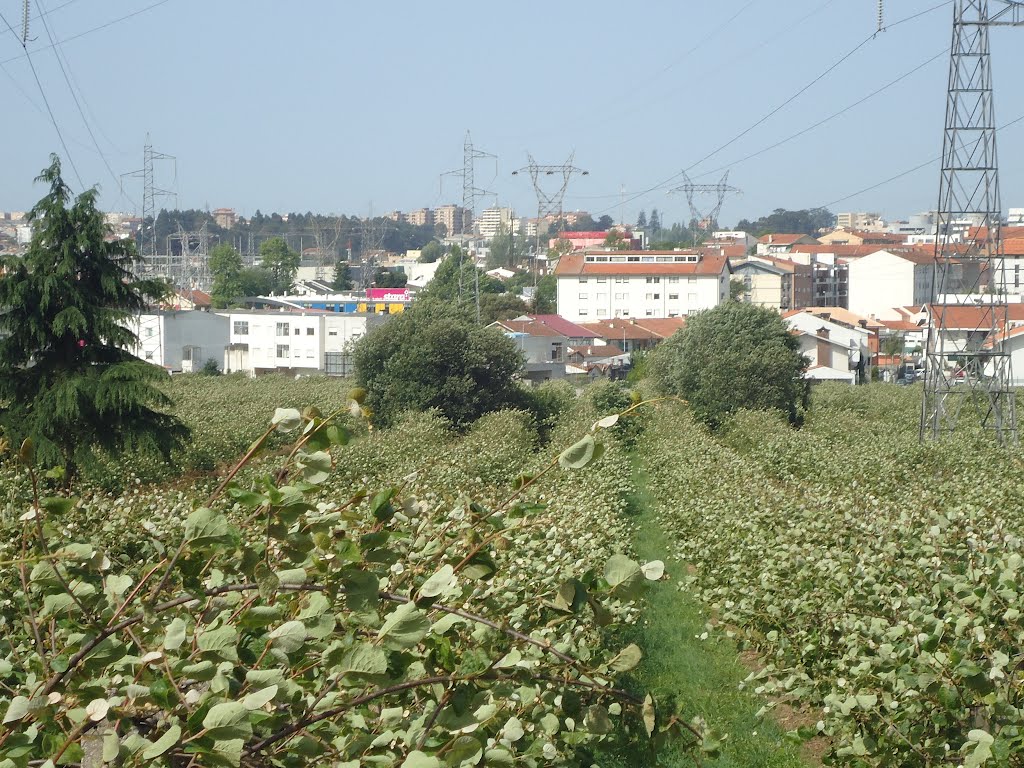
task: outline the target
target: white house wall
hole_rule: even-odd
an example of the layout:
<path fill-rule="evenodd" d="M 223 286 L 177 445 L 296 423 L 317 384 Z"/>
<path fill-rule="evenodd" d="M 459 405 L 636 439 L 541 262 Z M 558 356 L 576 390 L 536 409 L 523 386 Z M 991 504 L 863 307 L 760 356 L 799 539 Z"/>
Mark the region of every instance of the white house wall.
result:
<path fill-rule="evenodd" d="M 850 312 L 867 317 L 876 317 L 893 307 L 912 305 L 916 300 L 915 263 L 885 251 L 880 251 L 851 261 L 848 268 L 848 299 Z"/>
<path fill-rule="evenodd" d="M 700 310 L 712 308 L 727 300 L 729 295 L 728 276 L 724 273 L 717 275 L 673 276 L 658 275 L 642 276 L 632 275 L 623 277 L 590 275 L 584 276 L 573 275 L 557 276 L 557 313 L 571 322 L 591 322 L 618 317 L 651 318 L 681 317 Z"/>

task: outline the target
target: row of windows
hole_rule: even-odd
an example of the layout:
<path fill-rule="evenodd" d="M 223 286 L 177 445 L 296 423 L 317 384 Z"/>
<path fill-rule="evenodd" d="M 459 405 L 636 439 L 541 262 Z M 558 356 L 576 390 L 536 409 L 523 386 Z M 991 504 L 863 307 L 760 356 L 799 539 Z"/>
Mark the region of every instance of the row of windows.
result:
<path fill-rule="evenodd" d="M 628 301 L 631 296 L 627 293 L 614 293 L 614 300 L 619 301 Z M 661 299 L 661 293 L 645 293 L 644 299 L 649 301 Z M 596 293 L 595 300 L 599 302 L 607 301 L 607 293 Z M 676 301 L 680 299 L 680 294 L 676 293 L 669 293 L 667 296 L 669 301 Z M 589 293 L 582 292 L 578 294 L 578 300 L 585 301 L 589 299 Z M 696 302 L 698 297 L 696 293 L 688 294 L 688 301 L 692 303 Z"/>
<path fill-rule="evenodd" d="M 649 284 L 654 283 L 661 283 L 663 279 L 659 276 L 649 276 L 645 278 L 645 282 Z M 628 284 L 632 279 L 628 277 L 617 277 L 612 280 L 617 284 Z M 665 281 L 669 283 L 678 283 L 682 280 L 678 276 L 666 277 Z M 608 278 L 600 277 L 596 277 L 596 282 L 600 284 L 608 282 Z M 590 278 L 584 277 L 579 277 L 578 282 L 582 284 L 588 283 Z M 695 277 L 687 277 L 687 283 L 694 284 L 699 279 Z"/>
<path fill-rule="evenodd" d="M 607 310 L 603 309 L 597 309 L 595 315 L 597 317 L 607 317 Z M 580 317 L 589 317 L 589 310 L 581 309 L 577 311 Z M 649 309 L 645 311 L 645 317 L 656 317 L 656 311 Z M 614 312 L 616 317 L 622 317 L 626 315 L 625 310 L 618 309 Z M 679 313 L 669 313 L 667 317 L 680 317 Z"/>
<path fill-rule="evenodd" d="M 301 327 L 296 327 L 290 329 L 290 323 L 276 323 L 276 336 L 281 337 L 285 337 L 291 335 L 297 336 L 301 335 Z M 233 321 L 233 331 L 234 335 L 249 335 L 249 321 Z M 316 331 L 315 327 L 307 327 L 305 336 L 314 336 Z M 329 331 L 329 335 L 337 335 L 337 330 Z"/>

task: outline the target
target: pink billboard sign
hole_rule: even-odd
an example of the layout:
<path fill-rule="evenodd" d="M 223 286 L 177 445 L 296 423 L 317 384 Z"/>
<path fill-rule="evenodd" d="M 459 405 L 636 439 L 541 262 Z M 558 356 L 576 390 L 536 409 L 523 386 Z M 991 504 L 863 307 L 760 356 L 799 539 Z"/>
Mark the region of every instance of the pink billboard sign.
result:
<path fill-rule="evenodd" d="M 367 290 L 367 298 L 372 301 L 393 302 L 409 302 L 411 298 L 409 290 L 404 288 L 371 288 Z"/>

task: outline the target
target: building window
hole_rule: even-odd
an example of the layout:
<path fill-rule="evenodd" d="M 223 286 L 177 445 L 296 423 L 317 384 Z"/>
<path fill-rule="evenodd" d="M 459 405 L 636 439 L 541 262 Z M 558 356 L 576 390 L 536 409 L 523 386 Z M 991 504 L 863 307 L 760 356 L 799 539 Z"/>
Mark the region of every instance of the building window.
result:
<path fill-rule="evenodd" d="M 668 280 L 669 283 L 678 283 L 679 281 L 679 277 L 669 277 Z"/>
<path fill-rule="evenodd" d="M 328 336 L 337 336 L 339 332 L 335 329 L 336 330 L 329 330 L 328 332 Z"/>
<path fill-rule="evenodd" d="M 646 293 L 645 296 L 645 300 L 649 300 L 647 301 L 653 300 L 656 296 L 656 294 L 650 293 Z"/>
<path fill-rule="evenodd" d="M 145 335 L 148 339 L 154 335 L 154 329 L 151 327 L 147 327 Z"/>
<path fill-rule="evenodd" d="M 306 330 L 306 335 L 309 336 L 313 336 L 315 333 L 315 329 L 312 327 L 308 327 Z"/>
<path fill-rule="evenodd" d="M 288 358 L 290 348 L 289 345 L 284 344 L 280 344 L 276 346 L 276 358 Z"/>
<path fill-rule="evenodd" d="M 154 360 L 154 352 L 152 351 L 146 351 L 145 354 L 145 358 L 148 362 Z"/>
<path fill-rule="evenodd" d="M 667 298 L 671 301 L 680 299 L 679 298 L 679 294 L 677 293 L 669 293 Z"/>
<path fill-rule="evenodd" d="M 596 312 L 596 316 L 599 317 L 606 317 L 608 312 L 604 309 L 597 309 Z"/>
<path fill-rule="evenodd" d="M 588 298 L 588 294 L 584 292 L 583 293 L 579 293 L 578 296 L 579 300 L 587 300 Z"/>
<path fill-rule="evenodd" d="M 645 315 L 649 317 L 650 317 L 654 316 L 654 310 L 646 310 Z"/>
<path fill-rule="evenodd" d="M 350 367 L 349 363 L 350 359 L 348 355 L 338 352 L 330 352 L 325 354 L 324 361 L 325 372 L 329 375 L 348 375 Z"/>
<path fill-rule="evenodd" d="M 233 321 L 233 331 L 235 335 L 249 335 L 249 325 L 248 321 Z"/>
<path fill-rule="evenodd" d="M 598 283 L 605 283 L 607 282 L 607 278 L 598 277 L 597 280 Z"/>
<path fill-rule="evenodd" d="M 662 278 L 658 277 L 647 277 L 645 281 L 649 284 L 654 283 L 660 283 Z"/>
<path fill-rule="evenodd" d="M 293 334 L 297 336 L 300 335 L 301 331 L 301 329 L 299 327 L 295 327 L 293 331 Z"/>
<path fill-rule="evenodd" d="M 581 283 L 587 283 L 588 279 L 585 277 L 579 277 L 578 282 Z"/>
<path fill-rule="evenodd" d="M 615 295 L 614 293 L 615 300 L 623 301 L 628 300 L 628 293 L 616 293 Z"/>
<path fill-rule="evenodd" d="M 654 300 L 660 300 L 660 293 L 654 293 L 653 296 Z"/>
<path fill-rule="evenodd" d="M 597 293 L 596 296 L 596 300 L 599 301 L 606 301 L 607 299 L 607 294 L 605 293 Z"/>
<path fill-rule="evenodd" d="M 587 316 L 588 314 L 588 310 L 582 309 L 578 311 L 578 315 L 582 317 L 583 316 Z"/>
<path fill-rule="evenodd" d="M 290 330 L 289 323 L 285 322 L 278 322 L 276 325 L 276 336 L 281 337 L 290 335 Z"/>

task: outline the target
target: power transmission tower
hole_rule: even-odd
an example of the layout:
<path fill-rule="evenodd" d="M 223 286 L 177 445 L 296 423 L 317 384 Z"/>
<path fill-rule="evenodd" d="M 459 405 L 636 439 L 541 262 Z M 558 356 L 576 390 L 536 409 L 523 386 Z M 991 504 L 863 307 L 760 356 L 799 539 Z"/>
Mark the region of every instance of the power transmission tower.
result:
<path fill-rule="evenodd" d="M 740 194 L 741 190 L 728 184 L 728 170 L 717 184 L 694 184 L 684 170 L 683 174 L 684 184 L 671 190 L 672 193 L 685 192 L 691 216 L 691 228 L 694 248 L 698 247 L 698 235 L 704 236 L 710 232 L 715 226 L 726 196 L 731 193 Z M 717 196 L 716 202 L 712 208 L 705 214 L 698 209 L 695 203 L 695 196 L 705 194 L 713 194 Z"/>
<path fill-rule="evenodd" d="M 166 276 L 182 291 L 197 290 L 208 291 L 212 286 L 212 276 L 209 270 L 209 233 L 206 223 L 197 231 L 187 231 L 179 224 L 177 233 L 168 236 L 167 256 L 168 260 L 168 271 Z M 174 259 L 172 243 L 179 243 L 180 255 L 178 259 Z"/>
<path fill-rule="evenodd" d="M 153 260 L 157 255 L 156 218 L 156 198 L 164 196 L 175 196 L 174 192 L 156 187 L 154 177 L 154 162 L 168 160 L 174 162 L 174 177 L 176 181 L 176 157 L 154 151 L 147 132 L 144 148 L 144 163 L 142 169 L 120 175 L 122 179 L 127 178 L 143 178 L 142 229 L 141 233 L 142 247 L 142 256 Z"/>
<path fill-rule="evenodd" d="M 540 233 L 541 221 L 548 216 L 555 216 L 559 221 L 562 217 L 564 199 L 572 176 L 577 174 L 588 176 L 589 172 L 573 165 L 574 151 L 564 164 L 558 165 L 548 165 L 538 164 L 528 152 L 528 165 L 512 172 L 512 176 L 528 171 L 538 202 L 538 216 L 533 264 L 534 277 L 536 278 L 536 260 L 540 254 Z M 545 188 L 541 178 L 555 177 L 556 181 L 549 190 Z"/>
<path fill-rule="evenodd" d="M 495 194 L 486 190 L 480 189 L 475 186 L 475 164 L 477 160 L 490 158 L 495 160 L 495 177 L 497 173 L 497 156 L 475 148 L 473 144 L 470 132 L 467 130 L 464 142 L 464 164 L 462 169 L 450 171 L 441 174 L 442 184 L 444 176 L 456 176 L 462 178 L 463 195 L 462 199 L 463 215 L 461 230 L 458 234 L 467 235 L 472 234 L 475 204 L 477 197 Z"/>
<path fill-rule="evenodd" d="M 1009 329 L 1003 252 L 1000 231 L 1001 209 L 989 40 L 989 27 L 1024 25 L 1024 3 L 997 0 L 995 13 L 990 13 L 990 0 L 954 0 L 953 30 L 939 193 L 932 299 L 926 346 L 926 373 L 920 425 L 920 440 L 935 439 L 957 431 L 965 408 L 983 429 L 992 431 L 1002 445 L 1017 444 L 1017 432 L 1010 356 L 998 337 Z"/>

